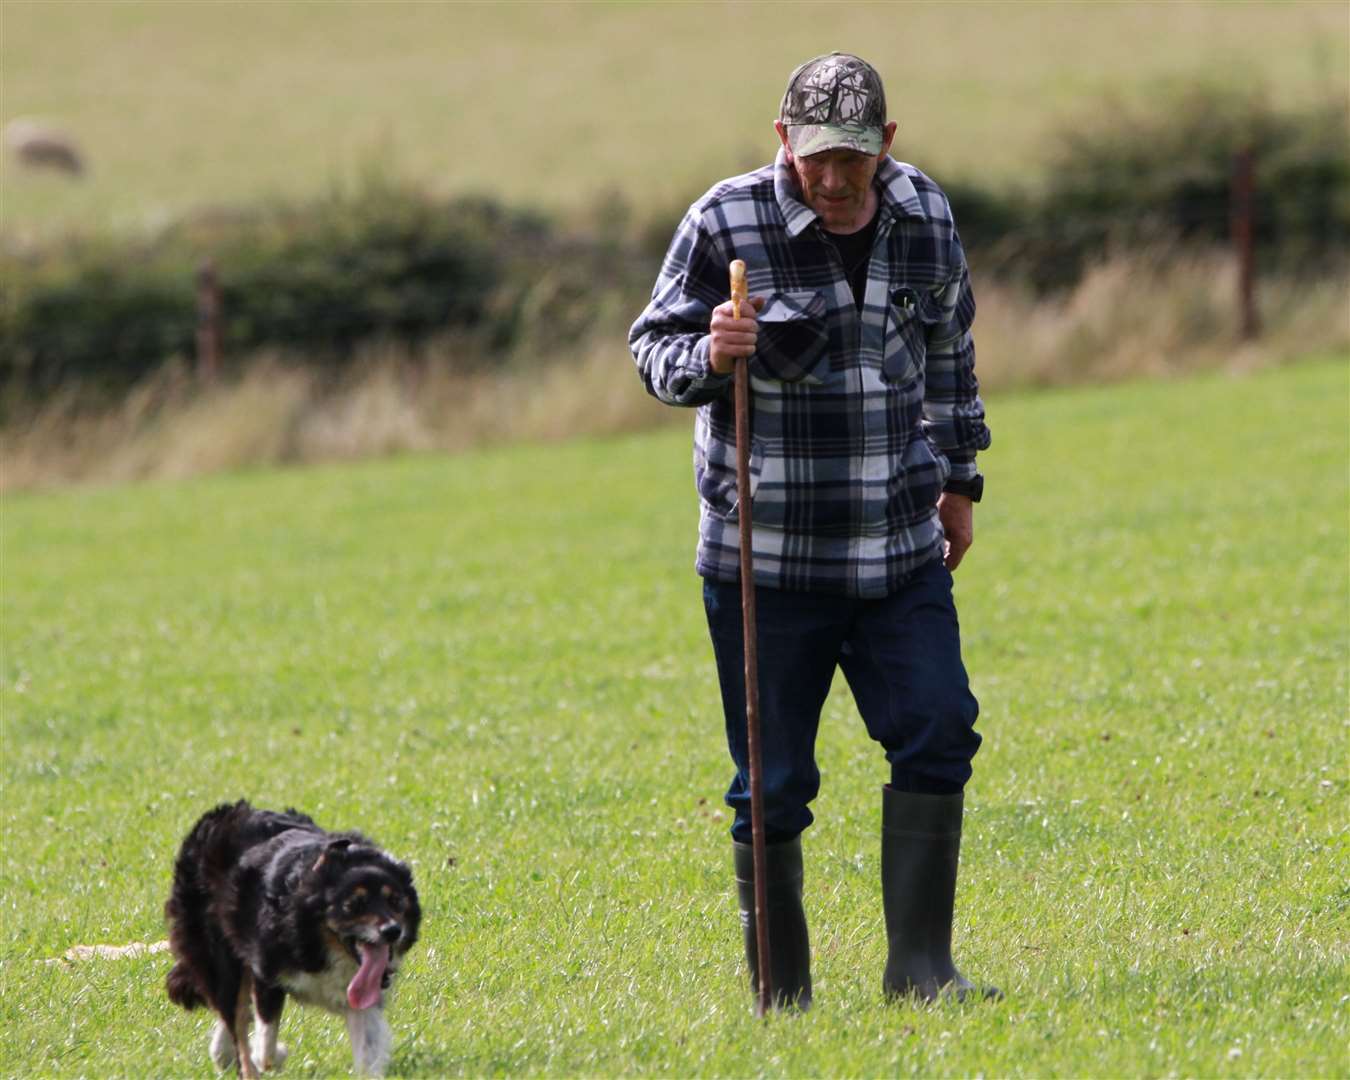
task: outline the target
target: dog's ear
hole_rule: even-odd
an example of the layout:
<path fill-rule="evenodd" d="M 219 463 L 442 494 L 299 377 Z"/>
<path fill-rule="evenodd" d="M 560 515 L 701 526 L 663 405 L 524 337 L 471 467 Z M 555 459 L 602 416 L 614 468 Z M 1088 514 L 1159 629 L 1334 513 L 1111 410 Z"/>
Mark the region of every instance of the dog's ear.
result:
<path fill-rule="evenodd" d="M 318 872 L 331 862 L 340 862 L 345 856 L 352 843 L 351 839 L 338 837 L 330 841 L 311 868 L 311 872 Z"/>

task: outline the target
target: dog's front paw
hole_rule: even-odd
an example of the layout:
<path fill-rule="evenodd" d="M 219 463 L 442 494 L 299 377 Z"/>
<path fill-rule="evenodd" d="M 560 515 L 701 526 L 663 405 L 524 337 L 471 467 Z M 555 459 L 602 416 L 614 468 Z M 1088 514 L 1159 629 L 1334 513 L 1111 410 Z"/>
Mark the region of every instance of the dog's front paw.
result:
<path fill-rule="evenodd" d="M 234 1042 L 232 1035 L 223 1021 L 217 1020 L 212 1033 L 209 1050 L 209 1056 L 218 1071 L 225 1072 L 234 1065 L 236 1058 Z"/>
<path fill-rule="evenodd" d="M 264 1069 L 275 1071 L 281 1071 L 287 1059 L 289 1052 L 288 1048 L 286 1044 L 278 1043 L 275 1048 L 270 1064 L 265 1064 Z"/>
<path fill-rule="evenodd" d="M 392 1041 L 391 1032 L 380 1008 L 373 1008 L 361 1011 L 348 1011 L 346 1018 L 353 1054 L 353 1062 L 356 1074 L 363 1077 L 383 1077 L 391 1057 Z"/>
<path fill-rule="evenodd" d="M 260 1071 L 273 1072 L 281 1070 L 288 1055 L 288 1048 L 283 1044 L 276 1042 L 276 1024 L 261 1023 L 253 1032 L 251 1039 L 251 1056 Z"/>

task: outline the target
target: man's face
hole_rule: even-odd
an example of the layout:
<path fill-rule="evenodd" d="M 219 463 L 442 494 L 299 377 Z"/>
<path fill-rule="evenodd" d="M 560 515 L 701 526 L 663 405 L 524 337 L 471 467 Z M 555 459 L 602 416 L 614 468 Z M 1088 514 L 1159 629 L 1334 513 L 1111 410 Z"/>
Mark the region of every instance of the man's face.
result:
<path fill-rule="evenodd" d="M 869 194 L 877 169 L 889 150 L 895 128 L 894 122 L 887 124 L 884 133 L 884 145 L 881 153 L 875 156 L 852 150 L 836 149 L 801 157 L 793 154 L 787 141 L 785 129 L 780 121 L 777 126 L 791 166 L 796 174 L 804 203 L 817 213 L 827 231 L 852 232 L 868 223 L 866 213 Z"/>

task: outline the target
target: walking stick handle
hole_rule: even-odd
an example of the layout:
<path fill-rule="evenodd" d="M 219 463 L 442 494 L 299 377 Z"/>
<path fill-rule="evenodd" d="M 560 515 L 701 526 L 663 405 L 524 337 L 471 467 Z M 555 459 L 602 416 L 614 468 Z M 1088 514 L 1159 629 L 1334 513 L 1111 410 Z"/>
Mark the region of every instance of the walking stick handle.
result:
<path fill-rule="evenodd" d="M 748 291 L 746 279 L 746 265 L 743 260 L 737 259 L 731 262 L 729 266 L 730 280 L 730 291 L 733 308 L 733 316 L 738 320 L 741 316 L 741 305 L 748 300 Z"/>

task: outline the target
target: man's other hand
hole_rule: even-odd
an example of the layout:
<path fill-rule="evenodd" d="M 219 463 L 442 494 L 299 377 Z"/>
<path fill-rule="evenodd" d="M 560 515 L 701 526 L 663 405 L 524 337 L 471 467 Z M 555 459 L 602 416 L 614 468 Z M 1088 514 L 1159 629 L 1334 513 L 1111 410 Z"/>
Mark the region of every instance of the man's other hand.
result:
<path fill-rule="evenodd" d="M 735 359 L 750 357 L 755 351 L 758 327 L 755 317 L 764 306 L 765 298 L 753 295 L 742 307 L 742 318 L 734 319 L 732 302 L 728 301 L 714 308 L 710 325 L 710 364 L 715 373 L 725 375 L 733 372 Z"/>
<path fill-rule="evenodd" d="M 944 563 L 949 571 L 955 571 L 973 542 L 973 501 L 968 497 L 952 493 L 943 493 L 938 500 L 937 509 L 945 535 L 944 552 Z"/>

